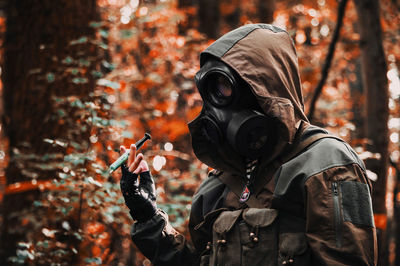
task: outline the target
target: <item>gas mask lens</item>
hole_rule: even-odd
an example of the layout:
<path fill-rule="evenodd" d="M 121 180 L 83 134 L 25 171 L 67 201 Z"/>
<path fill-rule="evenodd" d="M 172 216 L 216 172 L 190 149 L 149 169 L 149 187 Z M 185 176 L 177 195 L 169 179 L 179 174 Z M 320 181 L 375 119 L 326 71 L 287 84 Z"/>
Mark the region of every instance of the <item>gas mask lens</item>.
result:
<path fill-rule="evenodd" d="M 210 99 L 213 104 L 219 106 L 223 106 L 227 105 L 231 102 L 233 95 L 233 82 L 226 76 L 220 73 L 211 73 L 207 78 L 206 89 Z"/>
<path fill-rule="evenodd" d="M 216 90 L 217 96 L 222 98 L 226 97 L 230 97 L 232 94 L 232 89 L 231 85 L 227 79 L 224 76 L 218 75 L 216 85 Z"/>

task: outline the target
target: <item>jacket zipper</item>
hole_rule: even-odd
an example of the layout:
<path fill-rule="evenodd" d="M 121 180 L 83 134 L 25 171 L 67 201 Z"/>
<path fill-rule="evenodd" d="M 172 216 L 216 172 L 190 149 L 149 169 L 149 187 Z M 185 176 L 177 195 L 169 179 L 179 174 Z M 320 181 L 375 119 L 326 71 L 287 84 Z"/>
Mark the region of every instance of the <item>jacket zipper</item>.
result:
<path fill-rule="evenodd" d="M 336 246 L 341 248 L 342 244 L 342 220 L 340 206 L 340 197 L 339 193 L 338 182 L 334 181 L 332 184 L 333 201 L 334 209 L 334 220 L 335 226 Z"/>

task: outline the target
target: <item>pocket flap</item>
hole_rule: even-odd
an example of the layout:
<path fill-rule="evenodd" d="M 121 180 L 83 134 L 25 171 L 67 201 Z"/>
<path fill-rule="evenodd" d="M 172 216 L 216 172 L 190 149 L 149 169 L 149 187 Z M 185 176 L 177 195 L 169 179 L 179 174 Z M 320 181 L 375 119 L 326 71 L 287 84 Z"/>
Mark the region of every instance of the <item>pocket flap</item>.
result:
<path fill-rule="evenodd" d="M 214 227 L 214 231 L 220 234 L 229 232 L 241 214 L 243 210 L 237 210 L 235 211 L 226 211 L 222 212 L 216 220 L 213 227 Z"/>
<path fill-rule="evenodd" d="M 198 224 L 194 227 L 194 230 L 198 230 L 204 226 L 207 227 L 213 224 L 213 223 L 217 218 L 220 213 L 229 209 L 226 208 L 222 208 L 212 211 L 205 215 L 203 221 Z"/>
<path fill-rule="evenodd" d="M 266 227 L 273 223 L 273 222 L 276 218 L 278 214 L 278 211 L 274 209 L 268 209 L 264 208 L 262 209 L 254 208 L 250 208 L 243 211 L 243 218 L 247 224 L 248 224 L 254 227 Z"/>
<path fill-rule="evenodd" d="M 307 242 L 305 234 L 301 232 L 302 233 L 284 233 L 280 234 L 279 245 L 279 250 L 281 253 L 286 255 L 292 257 L 295 255 L 300 255 L 304 253 L 307 249 Z"/>

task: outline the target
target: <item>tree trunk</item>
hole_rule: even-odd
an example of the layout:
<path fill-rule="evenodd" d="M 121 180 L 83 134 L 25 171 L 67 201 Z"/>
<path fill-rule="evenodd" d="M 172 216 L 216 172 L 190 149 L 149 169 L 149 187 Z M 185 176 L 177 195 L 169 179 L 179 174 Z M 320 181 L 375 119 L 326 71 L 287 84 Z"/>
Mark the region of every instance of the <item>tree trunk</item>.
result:
<path fill-rule="evenodd" d="M 191 12 L 190 8 L 191 9 L 197 8 L 198 0 L 178 0 L 178 8 L 184 11 L 186 16 L 185 20 L 179 22 L 178 27 L 178 33 L 181 35 L 185 35 L 187 31 L 188 30 L 194 28 L 195 28 L 196 18 L 197 20 L 196 14 L 195 12 Z"/>
<path fill-rule="evenodd" d="M 216 39 L 220 36 L 220 19 L 219 4 L 219 0 L 199 0 L 198 16 L 199 22 L 199 31 L 205 33 L 209 38 Z"/>
<path fill-rule="evenodd" d="M 275 0 L 258 0 L 258 15 L 260 23 L 272 23 L 273 21 L 273 16 L 275 9 Z"/>
<path fill-rule="evenodd" d="M 393 217 L 395 228 L 395 237 L 394 235 L 395 243 L 395 265 L 400 265 L 400 202 L 399 198 L 400 188 L 400 173 L 398 172 L 398 168 L 396 174 L 397 178 L 394 193 L 394 201 L 393 199 L 394 213 Z"/>
<path fill-rule="evenodd" d="M 364 127 L 365 119 L 364 115 L 365 115 L 364 101 L 361 99 L 364 93 L 363 89 L 361 73 L 361 61 L 358 57 L 357 59 L 352 61 L 355 67 L 354 73 L 357 77 L 355 81 L 349 83 L 350 89 L 350 93 L 352 100 L 353 98 L 351 110 L 353 114 L 351 121 L 355 126 L 355 130 L 351 132 L 350 137 L 352 141 L 359 141 L 365 138 L 365 132 Z"/>
<path fill-rule="evenodd" d="M 227 27 L 224 31 L 226 32 L 235 29 L 240 26 L 240 18 L 242 14 L 242 10 L 243 2 L 239 0 L 222 0 L 221 2 L 220 0 L 220 5 L 230 5 L 234 7 L 231 11 L 227 13 L 225 9 L 224 13 L 226 14 L 221 14 L 221 18 L 222 22 L 221 31 L 224 26 Z"/>
<path fill-rule="evenodd" d="M 368 149 L 371 153 L 380 153 L 379 159 L 372 159 L 367 161 L 367 168 L 378 175 L 378 179 L 374 185 L 373 194 L 373 206 L 376 219 L 380 221 L 377 224 L 378 233 L 379 256 L 378 265 L 387 265 L 387 252 L 388 248 L 385 241 L 386 219 L 386 208 L 385 203 L 388 163 L 389 163 L 388 150 L 388 129 L 387 125 L 388 121 L 388 92 L 387 67 L 382 42 L 382 31 L 380 21 L 380 9 L 378 0 L 356 0 L 355 3 L 358 16 L 358 21 L 360 36 L 363 84 L 365 88 L 366 96 L 366 112 L 365 135 L 369 142 Z"/>
<path fill-rule="evenodd" d="M 8 1 L 5 10 L 7 18 L 4 46 L 4 56 L 2 80 L 4 88 L 3 94 L 4 110 L 3 121 L 5 132 L 9 140 L 9 164 L 6 170 L 7 187 L 31 188 L 19 193 L 6 194 L 3 203 L 3 225 L 1 237 L 0 265 L 8 264 L 6 260 L 11 256 L 15 256 L 18 242 L 29 241 L 37 222 L 34 218 L 32 202 L 40 195 L 37 184 L 54 177 L 58 169 L 49 167 L 62 160 L 72 141 L 81 145 L 82 149 L 88 146 L 89 128 L 83 127 L 83 122 L 79 120 L 79 111 L 70 104 L 74 100 L 84 101 L 94 89 L 96 79 L 92 74 L 97 66 L 97 45 L 95 45 L 95 29 L 88 24 L 97 19 L 96 1 L 63 0 L 59 1 L 45 0 L 38 1 L 27 0 L 23 1 Z M 68 104 L 61 104 L 61 99 L 67 99 Z"/>

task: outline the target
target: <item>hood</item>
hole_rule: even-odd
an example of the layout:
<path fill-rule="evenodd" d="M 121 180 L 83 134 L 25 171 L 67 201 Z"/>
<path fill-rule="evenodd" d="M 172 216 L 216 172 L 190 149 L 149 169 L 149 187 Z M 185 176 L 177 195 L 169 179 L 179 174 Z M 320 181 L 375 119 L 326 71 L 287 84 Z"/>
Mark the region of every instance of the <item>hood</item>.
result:
<path fill-rule="evenodd" d="M 258 102 L 265 114 L 271 117 L 278 122 L 281 139 L 281 146 L 292 143 L 293 139 L 301 121 L 309 122 L 304 112 L 304 107 L 299 73 L 297 56 L 293 41 L 286 31 L 273 25 L 265 24 L 248 24 L 230 32 L 224 35 L 212 44 L 200 54 L 200 66 L 203 66 L 209 57 L 214 57 L 224 62 L 236 71 L 242 79 L 248 83 L 256 97 Z"/>

